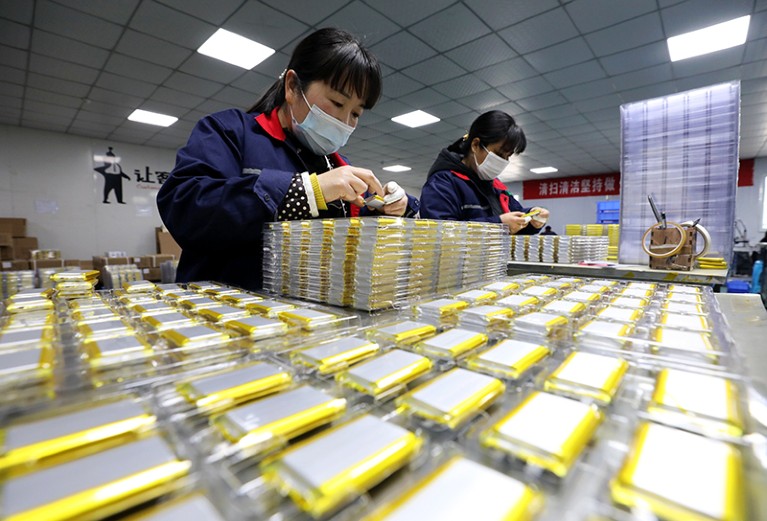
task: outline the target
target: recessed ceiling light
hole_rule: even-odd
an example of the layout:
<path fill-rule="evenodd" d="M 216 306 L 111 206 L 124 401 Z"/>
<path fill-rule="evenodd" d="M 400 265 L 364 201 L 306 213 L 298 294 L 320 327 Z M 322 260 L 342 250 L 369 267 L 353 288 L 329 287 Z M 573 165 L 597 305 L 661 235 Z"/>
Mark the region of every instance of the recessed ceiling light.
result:
<path fill-rule="evenodd" d="M 401 172 L 410 171 L 412 167 L 408 167 L 403 165 L 390 165 L 392 166 L 383 167 L 383 170 L 391 172 Z"/>
<path fill-rule="evenodd" d="M 420 110 L 415 111 L 391 118 L 392 121 L 413 128 L 423 126 L 440 121 L 440 119 L 432 115 Z"/>
<path fill-rule="evenodd" d="M 691 32 L 668 38 L 667 42 L 671 61 L 676 61 L 713 52 L 743 44 L 746 40 L 751 16 L 747 15 Z"/>
<path fill-rule="evenodd" d="M 178 118 L 171 116 L 138 109 L 137 109 L 127 117 L 131 121 L 132 121 L 154 125 L 165 127 L 167 127 L 175 123 L 178 119 Z"/>
<path fill-rule="evenodd" d="M 546 166 L 548 167 L 543 167 L 530 169 L 531 172 L 537 174 L 542 174 L 553 173 L 558 171 L 558 169 L 550 166 Z"/>
<path fill-rule="evenodd" d="M 201 54 L 215 58 L 248 70 L 254 67 L 273 54 L 275 50 L 259 43 L 239 35 L 223 29 L 218 29 L 208 40 L 199 47 L 197 51 Z"/>

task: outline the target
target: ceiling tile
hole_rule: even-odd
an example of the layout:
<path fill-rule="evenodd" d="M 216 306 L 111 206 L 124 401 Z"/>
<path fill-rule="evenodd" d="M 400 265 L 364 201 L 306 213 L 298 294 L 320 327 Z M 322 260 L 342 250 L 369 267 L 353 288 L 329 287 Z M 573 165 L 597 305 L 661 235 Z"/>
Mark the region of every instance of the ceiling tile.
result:
<path fill-rule="evenodd" d="M 608 94 L 599 97 L 573 102 L 572 105 L 580 112 L 587 116 L 587 117 L 594 112 L 599 112 L 603 109 L 608 108 L 612 110 L 617 108 L 621 103 L 620 97 L 616 94 Z"/>
<path fill-rule="evenodd" d="M 490 85 L 496 87 L 510 82 L 522 80 L 539 74 L 526 60 L 520 57 L 509 60 L 486 68 L 475 72 L 475 75 Z"/>
<path fill-rule="evenodd" d="M 4 96 L 0 95 L 0 104 L 3 108 L 12 109 L 16 109 L 21 110 L 22 104 L 22 98 L 14 96 Z"/>
<path fill-rule="evenodd" d="M 515 2 L 512 7 L 507 0 L 465 0 L 464 3 L 475 12 L 492 28 L 497 30 L 522 21 L 560 6 L 556 0 L 541 0 L 522 2 Z"/>
<path fill-rule="evenodd" d="M 565 5 L 566 10 L 579 30 L 584 33 L 593 32 L 649 12 L 656 11 L 656 0 L 633 0 L 629 2 L 616 2 L 612 0 L 574 0 Z"/>
<path fill-rule="evenodd" d="M 246 69 L 197 53 L 195 53 L 184 62 L 178 70 L 185 73 L 198 77 L 224 83 L 228 83 L 233 81 L 245 73 Z"/>
<path fill-rule="evenodd" d="M 545 74 L 544 77 L 554 86 L 558 88 L 562 88 L 603 78 L 607 75 L 597 60 L 592 60 L 587 62 L 576 65 Z"/>
<path fill-rule="evenodd" d="M 88 103 L 98 102 L 99 103 L 109 104 L 115 107 L 130 108 L 129 112 L 139 107 L 142 103 L 144 99 L 143 97 L 134 96 L 128 93 L 111 90 L 103 88 L 92 88 L 88 96 Z"/>
<path fill-rule="evenodd" d="M 272 8 L 252 2 L 247 2 L 232 17 L 223 24 L 223 28 L 246 37 L 277 50 L 284 50 L 286 46 L 305 33 L 310 28 L 306 24 Z M 291 52 L 294 45 L 289 45 Z"/>
<path fill-rule="evenodd" d="M 54 93 L 46 90 L 31 88 L 27 88 L 24 94 L 26 100 L 33 100 L 61 106 L 69 108 L 79 108 L 83 103 L 82 97 L 70 96 L 58 93 Z"/>
<path fill-rule="evenodd" d="M 171 88 L 196 95 L 206 97 L 212 96 L 224 86 L 219 83 L 192 76 L 184 73 L 176 72 L 169 77 L 164 84 L 168 87 Z"/>
<path fill-rule="evenodd" d="M 127 23 L 138 5 L 140 0 L 124 0 L 104 2 L 99 2 L 94 6 L 94 0 L 65 0 L 66 6 L 78 11 L 89 14 L 122 25 Z"/>
<path fill-rule="evenodd" d="M 32 23 L 34 11 L 34 2 L 29 2 L 14 0 L 0 0 L 0 13 L 2 13 L 2 17 L 23 24 L 28 25 Z"/>
<path fill-rule="evenodd" d="M 386 78 L 383 84 L 383 91 L 388 97 L 400 98 L 405 95 L 421 89 L 425 86 L 422 83 L 414 80 L 400 73 L 395 73 Z"/>
<path fill-rule="evenodd" d="M 409 26 L 433 14 L 443 10 L 456 1 L 454 0 L 432 0 L 428 2 L 414 2 L 411 0 L 389 0 L 383 2 L 372 0 L 365 0 L 368 5 L 403 27 Z"/>
<path fill-rule="evenodd" d="M 327 26 L 327 24 L 318 23 L 348 3 L 348 0 L 324 0 L 321 2 L 314 0 L 291 0 L 289 4 L 282 0 L 261 0 L 261 3 L 266 4 L 291 16 L 299 20 L 308 25 L 314 25 L 318 27 Z M 200 0 L 206 2 L 208 0 Z M 184 0 L 178 0 L 183 2 Z"/>
<path fill-rule="evenodd" d="M 450 80 L 434 85 L 433 88 L 439 92 L 453 99 L 460 100 L 460 98 L 486 90 L 490 88 L 488 85 L 471 75 L 467 75 Z"/>
<path fill-rule="evenodd" d="M 164 40 L 172 42 L 176 45 L 190 49 L 196 49 L 211 35 L 215 32 L 216 26 L 152 1 L 144 1 L 139 6 L 131 20 L 129 27 L 154 35 Z"/>
<path fill-rule="evenodd" d="M 0 19 L 0 44 L 19 49 L 29 49 L 31 32 L 29 27 L 9 20 Z"/>
<path fill-rule="evenodd" d="M 390 100 L 376 104 L 374 108 L 369 111 L 366 111 L 383 117 L 387 121 L 391 118 L 411 111 L 411 108 L 398 100 Z M 402 126 L 392 122 L 392 124 L 398 126 L 393 128 L 398 128 Z M 380 130 L 384 131 L 386 130 L 382 129 Z"/>
<path fill-rule="evenodd" d="M 21 69 L 10 67 L 0 65 L 0 77 L 3 78 L 2 83 L 6 83 L 22 85 L 27 79 L 27 75 L 25 71 Z"/>
<path fill-rule="evenodd" d="M 533 96 L 552 91 L 554 88 L 543 76 L 538 76 L 500 86 L 496 89 L 510 100 L 517 100 Z"/>
<path fill-rule="evenodd" d="M 121 38 L 116 48 L 116 51 L 157 64 L 172 68 L 180 66 L 182 62 L 190 56 L 194 51 L 164 41 L 151 36 L 127 29 Z"/>
<path fill-rule="evenodd" d="M 159 87 L 146 102 L 151 103 L 164 103 L 191 109 L 196 107 L 202 103 L 205 99 L 205 98 L 165 87 Z"/>
<path fill-rule="evenodd" d="M 75 116 L 77 109 L 73 107 L 66 107 L 56 104 L 35 100 L 25 99 L 24 108 L 25 117 L 27 116 L 27 112 L 34 112 L 43 114 L 47 114 L 54 117 L 59 117 L 70 121 Z"/>
<path fill-rule="evenodd" d="M 508 102 L 508 99 L 503 95 L 494 89 L 490 89 L 479 93 L 463 97 L 460 101 L 461 103 L 470 107 L 477 112 L 484 112 L 489 110 L 492 108 L 494 109 L 503 104 Z"/>
<path fill-rule="evenodd" d="M 17 97 L 20 98 L 24 96 L 25 89 L 22 85 L 3 82 L 4 83 L 0 83 L 0 95 L 5 96 Z"/>
<path fill-rule="evenodd" d="M 671 64 L 667 63 L 620 75 L 612 77 L 612 81 L 617 90 L 631 89 L 632 88 L 655 83 L 670 81 L 673 79 L 672 68 Z"/>
<path fill-rule="evenodd" d="M 661 84 L 645 86 L 636 89 L 628 90 L 621 92 L 621 97 L 624 101 L 626 103 L 651 99 L 672 94 L 678 92 L 677 86 L 670 82 Z"/>
<path fill-rule="evenodd" d="M 445 119 L 459 114 L 463 114 L 472 110 L 466 106 L 454 101 L 448 101 L 431 107 L 428 112 L 442 119 Z"/>
<path fill-rule="evenodd" d="M 248 91 L 253 94 L 254 100 L 258 98 L 268 90 L 276 80 L 276 78 L 272 78 L 254 71 L 246 71 L 243 75 L 231 83 L 231 85 L 240 89 Z"/>
<path fill-rule="evenodd" d="M 720 71 L 739 66 L 743 52 L 742 48 L 730 48 L 706 55 L 687 59 L 671 63 L 675 77 L 680 78 L 716 71 Z"/>
<path fill-rule="evenodd" d="M 88 94 L 92 87 L 82 83 L 69 81 L 39 74 L 29 73 L 27 80 L 27 86 L 39 89 L 84 99 Z"/>
<path fill-rule="evenodd" d="M 426 80 L 431 84 L 437 83 L 464 75 L 467 71 L 463 69 L 442 55 L 438 55 L 401 70 L 406 75 L 414 79 L 422 79 Z M 384 87 L 386 87 L 387 76 L 384 82 Z"/>
<path fill-rule="evenodd" d="M 173 71 L 169 68 L 157 65 L 125 55 L 116 53 L 112 53 L 104 67 L 105 71 L 121 76 L 145 81 L 154 84 L 161 84 Z"/>
<path fill-rule="evenodd" d="M 366 46 L 372 46 L 390 36 L 400 30 L 399 26 L 390 20 L 361 2 L 350 2 L 346 6 L 323 21 L 323 26 L 341 27 L 350 32 L 363 39 Z"/>
<path fill-rule="evenodd" d="M 35 14 L 35 27 L 57 34 L 99 47 L 109 49 L 114 47 L 123 30 L 121 26 L 89 14 L 62 6 L 49 0 L 37 0 Z"/>
<path fill-rule="evenodd" d="M 438 54 L 434 50 L 408 32 L 401 32 L 371 47 L 371 51 L 383 62 L 395 69 L 403 69 L 418 62 L 423 61 Z"/>
<path fill-rule="evenodd" d="M 567 100 L 562 95 L 557 92 L 551 92 L 551 93 L 530 97 L 516 102 L 526 110 L 531 111 L 538 110 L 549 107 L 567 103 Z"/>
<path fill-rule="evenodd" d="M 22 70 L 26 68 L 29 53 L 27 51 L 0 45 L 0 64 L 10 67 L 13 67 Z"/>
<path fill-rule="evenodd" d="M 610 54 L 599 58 L 601 64 L 609 75 L 615 75 L 637 70 L 656 65 L 669 62 L 669 53 L 666 41 L 662 41 L 613 54 L 610 50 Z"/>
<path fill-rule="evenodd" d="M 231 104 L 212 99 L 209 99 L 197 106 L 196 109 L 204 114 L 210 114 L 224 110 L 232 108 Z"/>
<path fill-rule="evenodd" d="M 207 0 L 156 0 L 160 3 L 175 10 L 219 26 L 226 20 L 231 17 L 238 7 L 242 4 L 242 0 L 216 0 L 214 3 Z"/>
<path fill-rule="evenodd" d="M 585 37 L 595 54 L 601 56 L 634 48 L 660 41 L 665 39 L 660 18 L 657 13 L 651 13 L 587 35 Z"/>
<path fill-rule="evenodd" d="M 109 51 L 102 48 L 80 42 L 44 31 L 36 30 L 33 35 L 31 49 L 35 53 L 44 55 L 83 65 L 94 68 L 102 68 L 106 62 L 109 56 Z"/>
<path fill-rule="evenodd" d="M 252 93 L 228 86 L 222 89 L 213 96 L 213 98 L 223 102 L 229 102 L 234 107 L 238 107 L 244 110 L 246 110 L 253 105 L 256 100 Z"/>
<path fill-rule="evenodd" d="M 490 34 L 454 49 L 446 53 L 447 56 L 468 71 L 475 71 L 514 58 L 516 55 L 503 40 L 494 34 Z"/>
<path fill-rule="evenodd" d="M 120 92 L 143 98 L 151 95 L 158 85 L 147 82 L 132 79 L 106 72 L 102 72 L 97 81 L 96 85 L 103 88 L 117 92 Z"/>
<path fill-rule="evenodd" d="M 582 37 L 573 39 L 524 56 L 530 64 L 537 70 L 542 73 L 548 72 L 570 66 L 579 63 L 591 60 L 595 57 Z"/>
<path fill-rule="evenodd" d="M 560 93 L 567 98 L 571 102 L 575 101 L 586 100 L 614 93 L 615 90 L 611 80 L 607 79 L 602 79 L 566 88 L 560 90 Z"/>
<path fill-rule="evenodd" d="M 98 71 L 94 69 L 70 63 L 63 62 L 59 60 L 35 54 L 32 54 L 30 58 L 30 71 L 67 80 L 91 84 L 95 81 L 98 76 Z"/>
<path fill-rule="evenodd" d="M 563 10 L 559 9 L 547 12 L 529 19 L 503 30 L 498 33 L 518 54 L 526 54 L 578 36 L 578 31 Z"/>
<path fill-rule="evenodd" d="M 488 34 L 490 30 L 487 25 L 463 5 L 459 3 L 447 8 L 412 26 L 407 30 L 440 51 L 445 51 L 459 46 Z M 455 20 L 460 20 L 460 31 L 445 30 L 445 28 L 455 25 Z"/>

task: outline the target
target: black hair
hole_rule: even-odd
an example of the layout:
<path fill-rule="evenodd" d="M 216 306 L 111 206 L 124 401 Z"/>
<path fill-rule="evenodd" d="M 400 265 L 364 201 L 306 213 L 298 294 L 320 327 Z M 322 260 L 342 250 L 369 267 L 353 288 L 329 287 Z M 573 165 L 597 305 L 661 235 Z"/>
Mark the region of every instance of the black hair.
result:
<path fill-rule="evenodd" d="M 373 107 L 380 97 L 382 89 L 382 77 L 380 65 L 374 55 L 364 47 L 359 39 L 350 33 L 336 28 L 322 28 L 303 39 L 294 50 L 286 70 L 294 70 L 298 77 L 302 91 L 310 82 L 321 81 L 328 83 L 331 88 L 347 94 L 350 90 L 364 101 L 364 108 L 369 109 Z M 285 103 L 285 72 L 247 112 L 268 113 Z"/>
<path fill-rule="evenodd" d="M 503 142 L 501 149 L 507 151 L 511 155 L 522 153 L 526 147 L 526 137 L 524 131 L 516 123 L 512 116 L 500 110 L 492 110 L 482 114 L 474 120 L 467 135 L 450 145 L 447 150 L 466 156 L 469 151 L 474 138 L 479 138 L 481 144 L 486 147 L 493 143 Z"/>

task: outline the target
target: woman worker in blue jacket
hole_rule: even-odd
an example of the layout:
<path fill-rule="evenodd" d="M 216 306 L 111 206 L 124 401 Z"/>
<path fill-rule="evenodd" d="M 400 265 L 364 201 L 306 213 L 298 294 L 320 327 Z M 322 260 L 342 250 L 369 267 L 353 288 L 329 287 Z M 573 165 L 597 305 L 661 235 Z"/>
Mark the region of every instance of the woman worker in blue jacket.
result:
<path fill-rule="evenodd" d="M 512 155 L 522 153 L 526 147 L 526 136 L 511 116 L 501 111 L 495 110 L 484 113 L 475 119 L 467 135 L 441 151 L 429 172 L 421 194 L 421 217 L 434 219 L 476 221 L 506 224 L 512 234 L 537 234 L 549 218 L 549 211 L 540 207 L 524 208 L 511 195 L 498 177 L 507 165 Z M 536 210 L 537 215 L 527 217 L 523 214 Z"/>
<path fill-rule="evenodd" d="M 349 165 L 337 152 L 348 140 L 364 110 L 374 106 L 381 94 L 381 72 L 377 59 L 352 35 L 342 30 L 326 28 L 317 31 L 298 43 L 285 70 L 277 81 L 249 111 L 231 109 L 206 116 L 197 123 L 186 145 L 179 150 L 173 171 L 158 193 L 157 203 L 163 221 L 182 249 L 176 281 L 213 280 L 253 290 L 262 288 L 262 229 L 265 221 L 352 216 L 359 214 L 365 192 L 388 195 L 371 170 Z M 418 211 L 418 201 L 399 190 L 379 212 L 394 216 L 413 215 Z"/>

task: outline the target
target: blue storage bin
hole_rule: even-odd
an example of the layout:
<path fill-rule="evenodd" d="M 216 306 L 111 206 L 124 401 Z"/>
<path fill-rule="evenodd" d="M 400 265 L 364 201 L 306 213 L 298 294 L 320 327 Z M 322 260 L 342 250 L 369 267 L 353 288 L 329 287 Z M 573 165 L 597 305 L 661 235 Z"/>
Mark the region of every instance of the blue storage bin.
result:
<path fill-rule="evenodd" d="M 731 280 L 726 283 L 728 293 L 749 293 L 750 289 L 750 285 L 748 281 L 742 280 Z"/>

